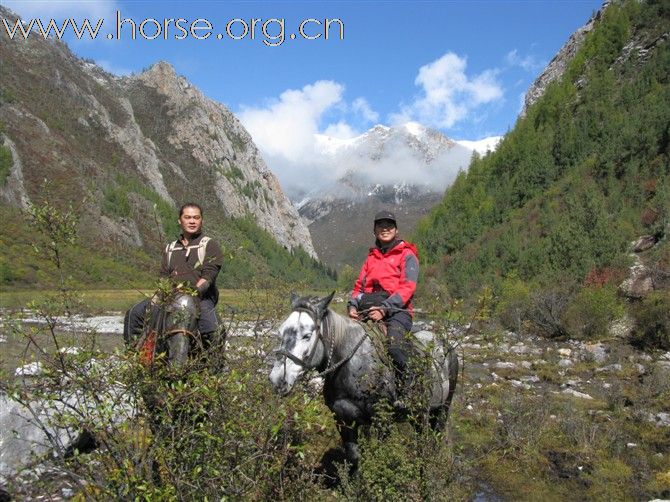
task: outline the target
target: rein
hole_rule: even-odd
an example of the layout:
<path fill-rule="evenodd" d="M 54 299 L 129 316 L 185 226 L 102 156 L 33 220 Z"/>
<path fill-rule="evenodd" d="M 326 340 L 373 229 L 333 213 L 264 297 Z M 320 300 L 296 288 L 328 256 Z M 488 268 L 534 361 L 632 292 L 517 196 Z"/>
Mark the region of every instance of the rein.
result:
<path fill-rule="evenodd" d="M 289 359 L 300 366 L 310 370 L 310 363 L 316 351 L 319 339 L 325 345 L 325 341 L 322 334 L 321 323 L 317 318 L 316 314 L 311 310 L 300 306 L 292 311 L 304 312 L 310 315 L 315 323 L 316 339 L 313 344 L 308 357 L 304 360 L 283 349 L 276 350 L 275 354 Z M 316 374 L 321 378 L 336 371 L 349 361 L 360 347 L 367 336 L 366 330 L 349 354 L 331 367 L 332 358 L 334 351 L 334 336 L 331 336 L 330 350 L 326 349 L 327 355 L 327 362 L 325 370 Z"/>

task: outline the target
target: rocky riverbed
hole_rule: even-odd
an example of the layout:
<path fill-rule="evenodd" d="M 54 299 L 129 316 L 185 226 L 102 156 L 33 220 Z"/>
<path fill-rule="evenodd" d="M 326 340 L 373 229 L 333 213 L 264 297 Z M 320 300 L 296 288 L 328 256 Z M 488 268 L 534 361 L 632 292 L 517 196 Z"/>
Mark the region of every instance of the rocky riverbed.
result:
<path fill-rule="evenodd" d="M 636 498 L 648 493 L 670 493 L 670 399 L 670 352 L 640 352 L 621 339 L 593 342 L 570 340 L 553 340 L 510 332 L 480 332 L 459 328 L 452 330 L 451 342 L 455 345 L 462 363 L 462 370 L 448 428 L 449 446 L 459 473 L 454 482 L 471 487 L 469 493 L 481 501 L 526 498 L 533 492 L 538 496 L 596 498 L 608 495 L 607 486 L 628 483 L 623 493 Z M 240 322 L 229 329 L 229 363 L 235 365 L 235 359 L 252 357 L 268 361 L 268 339 L 276 322 Z M 18 486 L 30 487 L 31 480 L 50 478 L 55 491 L 49 495 L 68 500 L 78 491 L 64 475 L 60 483 L 57 464 L 48 461 L 22 472 Z M 77 320 L 80 326 L 105 326 L 109 333 L 98 335 L 113 337 L 112 349 L 121 347 L 121 316 L 117 315 Z M 0 403 L 0 422 L 21 431 L 16 403 L 4 398 Z M 5 451 L 23 447 L 4 434 L 0 447 Z M 236 338 L 248 340 L 242 344 L 234 342 Z M 11 336 L 0 344 L 12 343 Z M 36 367 L 22 367 L 26 373 Z M 24 463 L 27 457 L 19 455 Z"/>

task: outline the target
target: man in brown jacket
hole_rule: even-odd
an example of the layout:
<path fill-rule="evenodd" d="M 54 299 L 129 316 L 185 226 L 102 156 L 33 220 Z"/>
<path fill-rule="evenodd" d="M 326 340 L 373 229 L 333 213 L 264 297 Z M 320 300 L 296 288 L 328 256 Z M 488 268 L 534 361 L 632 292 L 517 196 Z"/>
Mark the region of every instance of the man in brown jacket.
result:
<path fill-rule="evenodd" d="M 212 239 L 202 234 L 203 216 L 202 208 L 197 203 L 186 203 L 180 209 L 178 222 L 182 231 L 177 239 L 166 246 L 163 255 L 159 276 L 171 279 L 175 283 L 186 283 L 197 290 L 200 301 L 200 315 L 198 321 L 198 330 L 206 346 L 218 329 L 218 321 L 215 309 L 219 296 L 216 284 L 216 278 L 222 266 L 223 254 L 218 244 Z M 150 299 L 146 299 L 131 308 L 126 314 L 124 320 L 124 338 L 127 344 L 132 345 L 141 334 L 150 303 Z"/>

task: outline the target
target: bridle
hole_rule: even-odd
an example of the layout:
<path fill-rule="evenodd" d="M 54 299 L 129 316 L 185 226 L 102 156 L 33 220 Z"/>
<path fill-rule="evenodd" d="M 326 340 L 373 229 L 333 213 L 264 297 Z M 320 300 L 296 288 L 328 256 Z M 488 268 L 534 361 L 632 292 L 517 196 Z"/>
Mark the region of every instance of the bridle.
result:
<path fill-rule="evenodd" d="M 306 359 L 302 359 L 283 349 L 275 350 L 275 354 L 289 359 L 300 366 L 308 370 L 315 367 L 310 364 L 313 358 L 320 340 L 327 352 L 327 359 L 326 368 L 316 376 L 323 377 L 336 371 L 351 359 L 367 337 L 367 331 L 364 330 L 363 335 L 356 344 L 347 356 L 331 367 L 332 358 L 334 353 L 334 341 L 335 337 L 331 336 L 329 347 L 326 349 L 321 328 L 321 323 L 313 310 L 305 307 L 295 307 L 292 312 L 304 312 L 310 315 L 315 324 L 315 328 L 316 336 L 313 344 Z M 324 316 L 324 321 L 328 318 Z"/>
<path fill-rule="evenodd" d="M 317 348 L 319 341 L 323 342 L 321 327 L 321 323 L 317 317 L 316 313 L 311 309 L 304 307 L 295 307 L 292 312 L 303 312 L 308 314 L 313 320 L 315 327 L 315 339 L 306 358 L 302 359 L 281 348 L 274 352 L 278 356 L 282 356 L 291 360 L 295 363 L 304 368 L 308 369 L 312 368 L 311 363 Z"/>

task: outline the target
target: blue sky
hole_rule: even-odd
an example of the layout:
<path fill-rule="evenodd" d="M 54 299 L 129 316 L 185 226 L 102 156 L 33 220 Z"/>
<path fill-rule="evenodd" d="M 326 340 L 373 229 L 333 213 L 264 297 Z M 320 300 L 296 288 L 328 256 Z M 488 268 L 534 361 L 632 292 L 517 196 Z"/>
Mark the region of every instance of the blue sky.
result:
<path fill-rule="evenodd" d="M 396 125 L 414 121 L 435 128 L 456 140 L 475 140 L 503 134 L 513 126 L 529 86 L 574 31 L 583 25 L 601 5 L 601 0 L 373 1 L 309 2 L 169 1 L 0 1 L 17 12 L 25 22 L 38 17 L 46 24 L 52 17 L 61 25 L 69 17 L 81 25 L 85 17 L 95 26 L 98 19 L 105 19 L 95 40 L 77 40 L 69 29 L 64 38 L 77 55 L 91 59 L 117 76 L 137 73 L 163 59 L 208 96 L 224 104 L 242 120 L 268 165 L 295 200 L 342 175 L 342 163 L 325 155 L 314 135 L 321 134 L 346 139 L 357 136 L 376 124 Z M 181 19 L 181 27 L 212 25 L 212 29 L 195 31 L 200 40 L 177 29 L 173 20 L 164 31 L 165 19 Z M 332 24 L 328 41 L 322 36 L 325 19 L 340 19 L 344 36 L 339 38 L 338 23 Z M 135 24 L 135 41 L 129 21 L 122 27 L 120 39 L 116 37 L 117 12 L 121 19 L 131 19 Z M 303 30 L 307 36 L 321 38 L 308 40 L 301 37 L 298 28 L 304 20 L 310 20 Z M 399 161 L 395 167 L 404 173 L 413 169 Z M 242 38 L 245 25 L 248 30 L 256 18 L 253 40 L 250 31 Z M 146 20 L 144 34 L 148 41 L 139 34 L 139 25 Z M 267 36 L 261 31 L 266 22 Z"/>
<path fill-rule="evenodd" d="M 116 74 L 138 72 L 159 60 L 167 61 L 211 98 L 223 103 L 239 115 L 256 112 L 260 121 L 292 108 L 307 108 L 295 118 L 312 121 L 309 128 L 342 136 L 360 133 L 376 123 L 390 124 L 412 119 L 437 128 L 455 139 L 474 139 L 501 134 L 513 125 L 526 89 L 567 38 L 601 6 L 600 0 L 524 1 L 492 1 L 449 1 L 243 2 L 221 1 L 199 2 L 94 2 L 3 2 L 26 19 L 105 18 L 101 34 L 113 32 L 116 11 L 138 23 L 146 19 L 184 18 L 189 22 L 201 17 L 213 24 L 213 34 L 206 40 L 140 40 L 131 40 L 129 24 L 125 25 L 121 40 L 108 40 L 102 35 L 94 41 L 75 41 L 71 35 L 68 44 L 77 55 L 92 59 Z M 234 18 L 285 19 L 285 42 L 272 48 L 264 44 L 259 22 L 255 39 L 233 40 L 226 36 L 218 41 L 214 35 L 225 31 L 226 24 Z M 303 19 L 339 18 L 344 26 L 344 40 L 340 40 L 332 24 L 330 40 L 289 39 Z M 313 22 L 304 30 L 313 37 L 320 28 Z M 279 23 L 269 23 L 270 34 L 280 35 Z M 242 23 L 232 25 L 234 35 L 241 35 Z M 147 24 L 147 35 L 155 31 L 153 24 Z M 180 34 L 174 27 L 169 37 Z"/>

